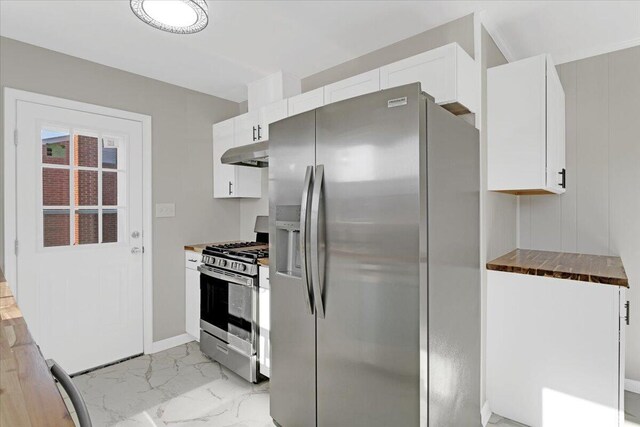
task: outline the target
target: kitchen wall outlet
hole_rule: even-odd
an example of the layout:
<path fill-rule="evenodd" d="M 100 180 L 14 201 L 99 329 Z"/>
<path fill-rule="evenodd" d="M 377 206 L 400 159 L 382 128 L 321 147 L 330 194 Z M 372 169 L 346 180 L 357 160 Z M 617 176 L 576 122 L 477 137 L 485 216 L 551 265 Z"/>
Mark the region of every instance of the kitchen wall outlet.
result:
<path fill-rule="evenodd" d="M 175 204 L 173 203 L 159 203 L 154 206 L 156 206 L 156 210 L 155 217 L 158 218 L 171 217 L 175 217 Z"/>

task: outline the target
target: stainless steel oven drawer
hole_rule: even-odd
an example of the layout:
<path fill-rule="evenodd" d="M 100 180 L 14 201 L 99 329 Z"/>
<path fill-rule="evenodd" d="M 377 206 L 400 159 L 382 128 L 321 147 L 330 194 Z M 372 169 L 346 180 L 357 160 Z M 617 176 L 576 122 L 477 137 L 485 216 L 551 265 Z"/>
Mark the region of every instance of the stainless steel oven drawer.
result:
<path fill-rule="evenodd" d="M 200 345 L 201 351 L 222 365 L 249 381 L 257 383 L 257 361 L 255 355 L 251 356 L 246 355 L 236 350 L 225 342 L 205 331 L 201 329 L 200 336 Z"/>

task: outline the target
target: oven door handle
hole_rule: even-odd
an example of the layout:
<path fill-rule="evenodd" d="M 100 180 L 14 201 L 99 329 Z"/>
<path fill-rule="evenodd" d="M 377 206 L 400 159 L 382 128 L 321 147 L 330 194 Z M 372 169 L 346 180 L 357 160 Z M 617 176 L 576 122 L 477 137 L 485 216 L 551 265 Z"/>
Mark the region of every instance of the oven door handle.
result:
<path fill-rule="evenodd" d="M 223 273 L 216 270 L 210 267 L 203 265 L 198 266 L 199 272 L 208 276 L 236 284 L 248 287 L 253 287 L 253 279 L 248 277 L 242 277 Z"/>
<path fill-rule="evenodd" d="M 313 166 L 307 166 L 306 170 L 303 190 L 301 202 L 300 217 L 300 240 L 299 247 L 301 255 L 301 277 L 303 284 L 303 294 L 309 313 L 313 315 L 312 292 L 309 263 L 310 261 L 308 239 L 308 213 L 310 209 L 310 199 L 313 176 Z"/>

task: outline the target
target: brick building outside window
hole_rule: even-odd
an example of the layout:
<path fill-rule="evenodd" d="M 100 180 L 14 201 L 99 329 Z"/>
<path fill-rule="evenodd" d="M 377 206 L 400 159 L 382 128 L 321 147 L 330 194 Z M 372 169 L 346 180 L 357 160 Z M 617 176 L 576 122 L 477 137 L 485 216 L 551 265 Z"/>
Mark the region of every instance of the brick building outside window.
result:
<path fill-rule="evenodd" d="M 102 164 L 99 168 L 99 139 L 93 136 L 77 135 L 73 136 L 74 160 L 70 162 L 69 135 L 48 136 L 42 139 L 42 168 L 43 214 L 43 243 L 44 247 L 59 246 L 66 246 L 70 244 L 70 209 L 72 198 L 75 206 L 73 240 L 72 244 L 76 245 L 98 243 L 99 215 L 99 173 L 102 173 L 102 243 L 117 242 L 118 236 L 118 212 L 116 208 L 118 200 L 117 148 L 102 148 Z M 70 194 L 70 173 L 73 173 L 73 192 Z M 49 165 L 71 166 L 71 168 L 46 167 Z M 77 169 L 83 167 L 92 169 Z"/>

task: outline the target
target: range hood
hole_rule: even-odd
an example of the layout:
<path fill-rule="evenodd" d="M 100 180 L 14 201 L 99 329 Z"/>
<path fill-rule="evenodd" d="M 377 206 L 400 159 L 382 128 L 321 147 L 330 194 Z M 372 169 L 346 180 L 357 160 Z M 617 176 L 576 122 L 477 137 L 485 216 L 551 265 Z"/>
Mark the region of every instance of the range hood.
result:
<path fill-rule="evenodd" d="M 268 142 L 265 141 L 232 148 L 226 151 L 221 158 L 221 162 L 224 164 L 255 167 L 261 168 L 268 167 Z"/>

